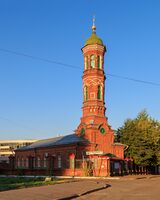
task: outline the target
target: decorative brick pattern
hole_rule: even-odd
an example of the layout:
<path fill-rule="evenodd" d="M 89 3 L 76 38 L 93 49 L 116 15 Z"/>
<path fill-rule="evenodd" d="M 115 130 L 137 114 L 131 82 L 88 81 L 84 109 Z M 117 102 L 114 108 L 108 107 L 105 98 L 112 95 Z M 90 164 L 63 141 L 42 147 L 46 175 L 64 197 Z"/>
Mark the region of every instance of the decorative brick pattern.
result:
<path fill-rule="evenodd" d="M 88 175 L 102 176 L 106 176 L 110 174 L 110 162 L 114 162 L 114 158 L 110 158 L 106 155 L 109 154 L 114 155 L 116 162 L 121 162 L 121 159 L 124 159 L 124 145 L 114 143 L 114 133 L 108 123 L 107 117 L 105 115 L 106 108 L 105 107 L 105 101 L 104 97 L 105 85 L 104 60 L 104 55 L 106 50 L 105 46 L 97 44 L 90 44 L 83 47 L 82 50 L 84 57 L 84 70 L 82 78 L 83 80 L 83 96 L 82 117 L 79 125 L 75 131 L 75 133 L 79 138 L 83 138 L 88 143 L 78 142 L 71 144 L 61 144 L 53 146 L 51 145 L 48 147 L 38 147 L 27 150 L 19 149 L 16 153 L 15 159 L 12 158 L 12 170 L 19 169 L 15 172 L 18 173 L 18 170 L 23 170 L 23 173 L 28 174 L 43 175 L 60 175 L 83 176 L 87 173 L 91 173 Z M 102 152 L 102 154 L 98 156 L 98 152 Z M 85 171 L 86 168 L 89 171 Z M 91 155 L 95 153 L 95 155 Z"/>

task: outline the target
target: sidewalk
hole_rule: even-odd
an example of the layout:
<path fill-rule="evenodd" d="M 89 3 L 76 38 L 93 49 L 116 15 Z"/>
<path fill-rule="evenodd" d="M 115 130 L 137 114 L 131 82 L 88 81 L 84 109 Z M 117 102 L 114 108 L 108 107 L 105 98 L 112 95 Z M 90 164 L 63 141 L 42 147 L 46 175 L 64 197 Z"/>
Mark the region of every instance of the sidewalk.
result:
<path fill-rule="evenodd" d="M 6 191 L 4 192 L 0 192 L 0 200 L 54 200 L 71 199 L 74 197 L 82 196 L 83 195 L 87 193 L 91 193 L 91 192 L 100 190 L 108 187 L 108 185 L 106 185 L 106 181 L 86 180 L 79 180 L 81 181 L 65 183 L 53 185 L 37 187 L 27 188 L 15 190 Z"/>
<path fill-rule="evenodd" d="M 124 180 L 129 180 L 142 179 L 148 179 L 159 178 L 160 176 L 160 175 L 128 175 L 120 177 L 119 178 L 119 179 Z"/>

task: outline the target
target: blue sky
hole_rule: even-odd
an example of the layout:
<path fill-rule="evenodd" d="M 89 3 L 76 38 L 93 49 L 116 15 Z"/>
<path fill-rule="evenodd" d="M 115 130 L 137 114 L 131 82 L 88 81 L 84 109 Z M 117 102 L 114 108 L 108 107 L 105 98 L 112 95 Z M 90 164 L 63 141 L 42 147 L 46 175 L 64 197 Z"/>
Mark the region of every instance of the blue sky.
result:
<path fill-rule="evenodd" d="M 126 0 L 83 0 L 79 1 L 71 0 L 12 0 L 1 0 L 0 3 L 0 105 L 0 139 L 19 139 L 44 138 L 73 133 L 80 121 L 82 102 L 82 82 L 81 78 L 83 70 L 83 56 L 81 51 L 86 39 L 91 35 L 92 15 L 96 16 L 97 35 L 101 38 L 107 47 L 107 52 L 105 56 L 105 73 L 114 74 L 152 82 L 160 83 L 159 77 L 160 71 L 160 0 L 136 0 L 132 1 Z M 121 126 L 126 118 L 134 118 L 141 110 L 146 109 L 151 116 L 160 121 L 159 103 L 160 101 L 160 86 L 155 86 L 107 76 L 105 92 L 105 98 L 107 110 L 106 113 L 110 125 L 115 129 Z M 76 66 L 81 69 L 75 69 L 26 57 L 5 52 L 1 49 L 5 49 Z"/>

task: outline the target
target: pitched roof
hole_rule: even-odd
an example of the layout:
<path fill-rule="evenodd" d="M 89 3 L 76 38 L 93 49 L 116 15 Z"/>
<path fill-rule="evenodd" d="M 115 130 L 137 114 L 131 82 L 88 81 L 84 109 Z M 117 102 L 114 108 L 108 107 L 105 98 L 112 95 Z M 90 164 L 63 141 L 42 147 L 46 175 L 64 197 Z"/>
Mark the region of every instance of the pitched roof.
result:
<path fill-rule="evenodd" d="M 17 151 L 30 150 L 36 148 L 52 147 L 56 146 L 72 144 L 81 143 L 86 143 L 89 141 L 85 139 L 76 135 L 77 134 L 72 134 L 70 135 L 62 136 L 48 139 L 40 140 L 28 146 L 25 146 L 21 148 L 15 150 Z"/>

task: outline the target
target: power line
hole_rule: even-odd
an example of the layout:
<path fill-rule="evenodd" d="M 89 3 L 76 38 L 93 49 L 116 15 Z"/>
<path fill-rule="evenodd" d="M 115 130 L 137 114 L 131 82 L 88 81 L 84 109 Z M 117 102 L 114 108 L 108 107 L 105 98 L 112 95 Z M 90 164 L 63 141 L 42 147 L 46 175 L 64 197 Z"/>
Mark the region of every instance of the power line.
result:
<path fill-rule="evenodd" d="M 45 62 L 59 65 L 67 67 L 76 69 L 80 69 L 80 67 L 78 66 L 76 66 L 60 62 L 52 60 L 39 57 L 26 54 L 10 50 L 6 49 L 0 48 L 0 51 L 12 54 L 19 56 L 21 56 L 29 58 L 36 60 L 39 60 Z"/>
<path fill-rule="evenodd" d="M 52 60 L 39 57 L 26 54 L 10 50 L 6 49 L 0 48 L 0 51 L 3 52 L 19 56 L 21 56 L 36 60 L 40 60 L 40 61 L 49 63 L 54 64 L 56 64 L 64 67 L 81 70 L 81 67 L 77 66 L 64 63 Z M 107 73 L 106 75 L 111 77 L 127 80 L 140 83 L 152 85 L 156 86 L 160 86 L 160 83 L 153 82 L 147 81 L 136 79 L 130 77 L 122 76 L 114 74 Z M 31 131 L 41 132 L 41 130 L 35 129 L 30 127 L 16 122 L 7 118 L 1 117 L 0 115 L 0 119 L 8 122 L 13 123 L 18 126 L 23 128 L 33 130 Z"/>
<path fill-rule="evenodd" d="M 160 86 L 160 83 L 153 82 L 141 80 L 128 77 L 116 75 L 114 74 L 106 74 L 109 76 L 113 77 L 127 80 L 141 83 L 152 85 L 156 86 Z"/>
<path fill-rule="evenodd" d="M 54 64 L 60 65 L 64 67 L 81 70 L 81 67 L 77 66 L 64 63 L 61 62 L 48 59 L 35 56 L 14 51 L 2 48 L 0 48 L 0 51 L 3 52 L 16 55 L 19 56 L 21 56 L 36 60 L 38 60 L 49 63 Z M 145 84 L 157 86 L 160 86 L 160 83 L 157 83 L 155 82 L 142 80 L 129 77 L 117 75 L 115 74 L 106 73 L 108 74 L 105 75 L 117 78 L 131 81 Z"/>

